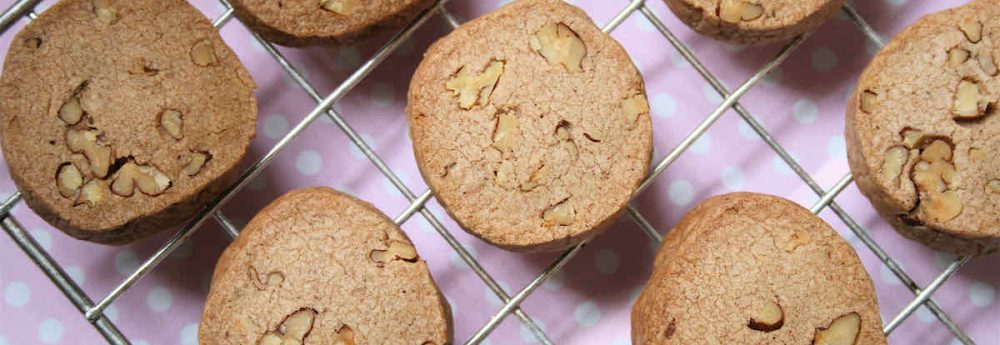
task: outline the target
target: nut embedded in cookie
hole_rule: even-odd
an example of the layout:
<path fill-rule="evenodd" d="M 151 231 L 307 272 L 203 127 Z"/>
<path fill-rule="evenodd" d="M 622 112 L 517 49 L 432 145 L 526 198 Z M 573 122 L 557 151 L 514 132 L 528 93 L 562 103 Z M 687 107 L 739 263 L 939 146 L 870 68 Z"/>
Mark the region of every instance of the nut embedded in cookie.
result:
<path fill-rule="evenodd" d="M 743 0 L 724 0 L 719 4 L 718 15 L 724 21 L 732 23 L 738 23 L 742 21 L 750 21 L 762 17 L 764 13 L 764 9 L 762 5 Z"/>
<path fill-rule="evenodd" d="M 478 104 L 483 105 L 487 104 L 504 70 L 505 62 L 493 60 L 481 74 L 475 74 L 466 66 L 462 67 L 446 84 L 446 89 L 453 91 L 455 95 L 459 98 L 459 104 L 461 108 L 467 110 Z"/>
<path fill-rule="evenodd" d="M 831 322 L 829 326 L 817 328 L 812 344 L 815 345 L 854 345 L 860 333 L 861 319 L 860 315 L 856 312 L 852 312 L 836 318 Z"/>
<path fill-rule="evenodd" d="M 784 324 L 784 312 L 780 305 L 774 301 L 768 300 L 759 308 L 751 313 L 750 319 L 747 326 L 751 329 L 763 332 L 771 332 L 780 329 Z"/>
<path fill-rule="evenodd" d="M 301 345 L 313 327 L 317 313 L 314 309 L 305 308 L 297 311 L 287 316 L 283 322 L 274 330 L 263 335 L 259 342 L 260 345 Z"/>
<path fill-rule="evenodd" d="M 544 25 L 531 37 L 530 45 L 534 50 L 540 54 L 552 65 L 561 65 L 571 72 L 582 72 L 582 60 L 587 56 L 587 49 L 582 39 L 568 26 L 562 23 L 549 23 Z"/>

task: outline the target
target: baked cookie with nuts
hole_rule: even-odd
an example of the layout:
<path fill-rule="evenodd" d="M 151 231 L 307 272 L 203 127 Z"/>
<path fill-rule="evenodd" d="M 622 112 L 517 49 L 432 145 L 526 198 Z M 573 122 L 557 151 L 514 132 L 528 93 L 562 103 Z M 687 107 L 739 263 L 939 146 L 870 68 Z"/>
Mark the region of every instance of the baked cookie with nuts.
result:
<path fill-rule="evenodd" d="M 975 0 L 966 5 L 924 17 L 902 32 L 877 55 L 863 73 L 848 105 L 846 134 L 849 162 L 858 187 L 882 217 L 904 236 L 939 250 L 965 255 L 982 255 L 996 252 L 1000 247 L 1000 117 L 997 113 L 997 101 L 1000 97 L 999 61 L 1000 55 L 1000 0 Z"/>
<path fill-rule="evenodd" d="M 414 150 L 421 173 L 440 202 L 465 230 L 496 246 L 517 251 L 550 251 L 563 249 L 590 239 L 617 218 L 647 173 L 652 148 L 650 115 L 642 79 L 625 50 L 612 38 L 600 30 L 582 10 L 558 0 L 521 0 L 467 23 L 431 46 L 410 83 L 407 111 Z"/>
<path fill-rule="evenodd" d="M 631 318 L 633 345 L 670 344 L 781 344 L 870 345 L 885 344 L 874 286 L 853 248 L 824 221 L 795 203 L 779 197 L 750 193 L 735 193 L 709 198 L 689 211 L 665 238 L 655 259 L 650 279 L 633 306 Z"/>
<path fill-rule="evenodd" d="M 77 238 L 105 244 L 123 244 L 175 226 L 191 216 L 223 190 L 235 178 L 239 164 L 255 134 L 257 109 L 252 78 L 209 21 L 196 9 L 183 0 L 63 0 L 55 4 L 19 32 L 10 47 L 0 79 L 0 134 L 5 158 L 13 180 L 28 206 L 53 226 Z"/>
<path fill-rule="evenodd" d="M 701 34 L 729 42 L 741 44 L 762 44 L 789 39 L 812 30 L 834 15 L 843 6 L 844 0 L 665 0 L 668 6 L 682 22 Z"/>
<path fill-rule="evenodd" d="M 433 281 L 427 266 L 405 234 L 389 219 L 370 204 L 328 188 L 315 187 L 296 190 L 278 198 L 257 214 L 224 252 L 216 266 L 199 330 L 199 344 L 234 344 L 287 345 L 292 344 L 370 344 L 447 345 L 452 343 L 452 324 L 449 306 Z"/>
<path fill-rule="evenodd" d="M 432 5 L 436 0 L 234 0 L 230 0 L 236 16 L 250 28 L 268 41 L 287 46 L 301 46 L 319 44 L 342 44 L 352 42 L 386 30 L 402 27 Z"/>

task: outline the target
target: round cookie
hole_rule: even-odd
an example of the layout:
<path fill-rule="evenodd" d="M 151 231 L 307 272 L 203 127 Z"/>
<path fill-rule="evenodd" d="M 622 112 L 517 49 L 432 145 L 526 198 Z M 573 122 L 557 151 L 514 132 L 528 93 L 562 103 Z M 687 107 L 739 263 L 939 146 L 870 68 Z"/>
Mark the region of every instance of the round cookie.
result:
<path fill-rule="evenodd" d="M 349 43 L 382 31 L 401 27 L 410 21 L 433 4 L 435 0 L 284 0 L 280 1 L 266 0 L 230 0 L 235 14 L 241 21 L 268 41 L 287 46 L 301 46 L 317 44 L 340 44 Z"/>
<path fill-rule="evenodd" d="M 691 210 L 665 238 L 655 259 L 651 277 L 632 309 L 632 340 L 635 345 L 675 344 L 886 344 L 873 285 L 853 248 L 822 220 L 793 202 L 778 197 L 749 193 L 734 193 L 707 199 Z"/>
<path fill-rule="evenodd" d="M 665 0 L 668 6 L 680 20 L 696 31 L 704 35 L 734 43 L 745 44 L 763 44 L 788 39 L 807 32 L 819 26 L 836 13 L 843 6 L 844 0 Z"/>
<path fill-rule="evenodd" d="M 419 170 L 441 203 L 464 229 L 488 242 L 506 249 L 521 251 L 549 251 L 563 249 L 590 239 L 617 218 L 646 175 L 652 149 L 651 122 L 642 79 L 624 49 L 613 39 L 599 30 L 582 10 L 557 0 L 520 0 L 466 24 L 432 45 L 410 83 L 407 111 Z"/>
<path fill-rule="evenodd" d="M 74 237 L 100 243 L 123 244 L 175 226 L 192 215 L 218 194 L 237 176 L 237 168 L 255 134 L 257 109 L 252 79 L 206 17 L 183 0 L 139 0 L 121 1 L 63 0 L 53 5 L 17 34 L 7 55 L 0 83 L 0 133 L 4 154 L 11 175 L 28 206 L 49 223 Z"/>
<path fill-rule="evenodd" d="M 314 187 L 292 191 L 277 199 L 257 214 L 224 252 L 216 266 L 199 330 L 199 341 L 201 345 L 224 344 L 400 344 L 443 345 L 452 344 L 452 326 L 449 306 L 435 284 L 426 265 L 406 236 L 394 223 L 370 204 L 328 188 Z"/>
<path fill-rule="evenodd" d="M 1000 247 L 1000 117 L 996 109 L 1000 88 L 997 65 L 1000 58 L 1000 23 L 995 20 L 1000 14 L 1000 0 L 975 0 L 964 6 L 924 17 L 901 33 L 880 52 L 862 74 L 848 107 L 846 133 L 849 162 L 858 187 L 882 217 L 904 236 L 939 250 L 965 255 L 982 255 L 996 252 Z"/>

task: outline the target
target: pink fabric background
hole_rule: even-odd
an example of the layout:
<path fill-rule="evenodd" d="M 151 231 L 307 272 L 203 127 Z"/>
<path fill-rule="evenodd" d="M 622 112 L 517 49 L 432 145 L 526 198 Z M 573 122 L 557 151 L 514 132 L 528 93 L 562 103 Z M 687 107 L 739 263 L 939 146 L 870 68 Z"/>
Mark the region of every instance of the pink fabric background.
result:
<path fill-rule="evenodd" d="M 848 171 L 842 134 L 844 102 L 857 76 L 875 51 L 852 22 L 841 14 L 827 24 L 770 77 L 744 97 L 742 102 L 826 189 Z M 521 305 L 559 344 L 629 344 L 630 306 L 648 275 L 655 247 L 631 220 L 624 217 Z M 741 190 L 783 195 L 808 207 L 818 199 L 732 111 L 728 113 L 637 200 L 638 206 L 657 229 L 666 233 L 687 209 L 709 195 Z M 195 344 L 201 308 L 216 258 L 229 240 L 211 220 L 171 257 L 108 308 L 108 315 L 135 344 Z M 284 151 L 262 175 L 223 209 L 240 226 L 267 202 L 293 188 L 315 185 L 331 186 L 370 201 L 392 218 L 409 204 L 330 121 L 319 119 Z M 409 77 L 427 46 L 448 29 L 438 15 L 337 105 L 345 117 L 418 195 L 426 189 L 414 163 L 403 109 Z M 640 14 L 627 19 L 613 34 L 626 47 L 645 76 L 653 115 L 656 152 L 653 159 L 659 160 L 720 102 L 720 98 Z M 6 235 L 0 237 L 0 344 L 101 344 L 102 338 Z M 124 247 L 108 247 L 75 241 L 44 223 L 22 204 L 12 212 L 94 300 L 101 298 L 167 239 L 167 234 Z M 315 105 L 235 19 L 221 31 L 259 84 L 259 133 L 249 158 L 256 160 Z M 403 225 L 428 263 L 437 282 L 454 307 L 456 342 L 463 342 L 501 308 L 497 299 L 419 214 Z M 997 257 L 973 259 L 934 296 L 946 312 L 981 344 L 1000 344 L 1000 303 L 994 302 L 1000 278 L 995 269 Z M 837 200 L 923 286 L 954 258 L 903 239 L 878 218 L 853 184 Z M 779 46 L 745 49 L 702 38 L 679 23 L 660 0 L 649 0 L 648 5 L 731 88 L 735 88 L 778 51 Z M 512 295 L 554 259 L 555 255 L 505 253 L 463 233 L 434 202 L 428 206 Z M 385 34 L 352 48 L 282 49 L 325 95 L 389 38 Z M 964 2 L 959 0 L 856 0 L 858 9 L 884 36 L 890 36 L 922 15 Z M 892 319 L 914 296 L 829 210 L 821 214 L 856 247 L 876 286 L 884 320 Z M 950 333 L 922 307 L 889 338 L 892 344 L 957 344 Z M 535 341 L 515 317 L 508 317 L 488 339 L 491 344 L 521 344 Z M 454 0 L 446 7 L 463 20 L 494 10 L 502 0 Z M 625 1 L 577 0 L 602 26 L 624 7 Z M 214 0 L 198 0 L 194 3 L 214 20 L 223 10 Z M 6 196 L 15 190 L 4 167 L 0 172 L 0 191 Z M 0 39 L 3 50 L 26 20 L 22 20 Z M 12 0 L 0 0 L 4 9 Z"/>

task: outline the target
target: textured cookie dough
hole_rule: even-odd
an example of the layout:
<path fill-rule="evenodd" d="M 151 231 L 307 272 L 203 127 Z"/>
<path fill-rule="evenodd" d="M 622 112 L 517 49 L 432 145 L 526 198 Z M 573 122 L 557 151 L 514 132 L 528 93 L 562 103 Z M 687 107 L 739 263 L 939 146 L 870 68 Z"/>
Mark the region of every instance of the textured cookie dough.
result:
<path fill-rule="evenodd" d="M 788 39 L 807 32 L 819 26 L 836 13 L 843 4 L 844 0 L 665 0 L 668 6 L 680 20 L 699 33 L 718 39 L 741 44 L 763 44 Z"/>
<path fill-rule="evenodd" d="M 1000 0 L 976 0 L 964 6 L 927 16 L 902 32 L 877 55 L 862 75 L 848 106 L 846 136 L 849 160 L 857 185 L 879 213 L 904 236 L 939 250 L 965 255 L 982 255 L 996 252 L 1000 247 L 1000 120 L 996 108 L 1000 90 L 997 65 L 1000 49 Z"/>
<path fill-rule="evenodd" d="M 48 9 L 16 35 L 7 55 L 0 84 L 0 129 L 4 154 L 13 179 L 28 205 L 46 221 L 74 237 L 99 243 L 122 244 L 178 225 L 215 197 L 231 182 L 256 130 L 256 104 L 253 80 L 207 19 L 192 6 L 181 0 L 133 0 L 129 1 L 63 0 Z"/>
<path fill-rule="evenodd" d="M 269 41 L 288 46 L 300 46 L 316 44 L 340 44 L 349 43 L 382 31 L 401 27 L 434 4 L 435 0 L 246 0 L 230 0 L 236 14 L 246 25 Z"/>
<path fill-rule="evenodd" d="M 873 284 L 852 247 L 821 219 L 790 201 L 778 197 L 749 193 L 737 193 L 709 198 L 691 210 L 665 238 L 655 259 L 652 275 L 632 309 L 632 340 L 635 345 L 671 344 L 801 344 L 856 345 L 885 344 Z"/>
<path fill-rule="evenodd" d="M 415 153 L 421 173 L 442 204 L 467 231 L 497 246 L 517 251 L 547 251 L 563 249 L 589 239 L 617 218 L 646 174 L 652 148 L 650 118 L 642 78 L 621 45 L 599 30 L 582 10 L 557 0 L 519 0 L 483 17 L 471 21 L 432 45 L 416 72 L 409 88 L 408 114 Z"/>
<path fill-rule="evenodd" d="M 216 266 L 199 330 L 199 344 L 234 344 L 285 345 L 292 344 L 366 344 L 445 345 L 453 343 L 450 309 L 435 284 L 426 265 L 404 233 L 390 220 L 370 204 L 328 188 L 314 187 L 293 191 L 275 200 L 254 217 L 237 238 L 224 252 Z"/>

